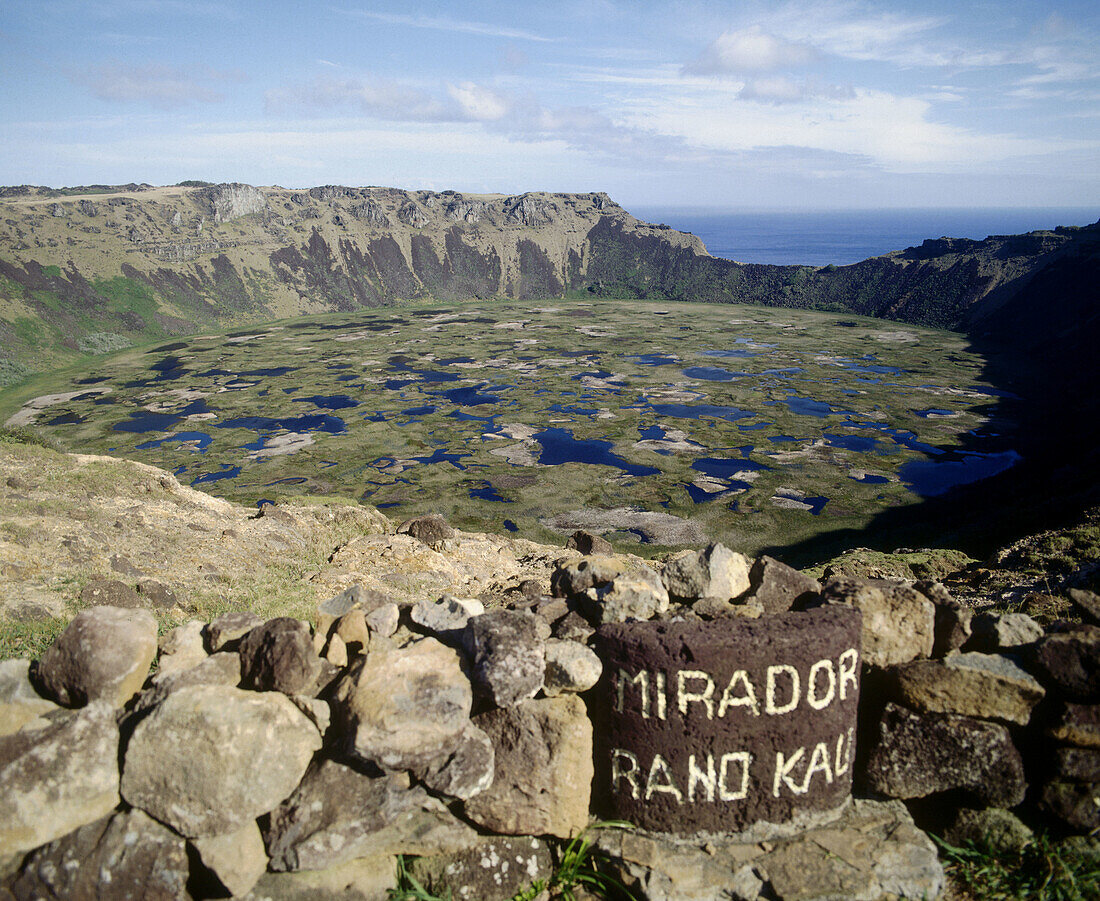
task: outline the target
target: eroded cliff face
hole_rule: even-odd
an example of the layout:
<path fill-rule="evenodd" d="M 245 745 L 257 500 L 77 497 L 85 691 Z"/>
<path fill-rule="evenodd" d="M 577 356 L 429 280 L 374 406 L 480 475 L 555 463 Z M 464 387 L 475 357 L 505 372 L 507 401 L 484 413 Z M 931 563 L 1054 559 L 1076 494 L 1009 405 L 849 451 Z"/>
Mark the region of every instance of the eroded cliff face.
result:
<path fill-rule="evenodd" d="M 46 369 L 85 353 L 107 352 L 135 342 L 310 313 L 345 311 L 415 300 L 455 301 L 500 296 L 521 299 L 555 298 L 572 295 L 744 303 L 853 312 L 935 326 L 997 332 L 1001 318 L 1020 323 L 1035 316 L 1034 284 L 1071 286 L 1052 302 L 1072 320 L 1082 304 L 1081 291 L 1100 267 L 1100 225 L 973 241 L 945 238 L 845 267 L 769 266 L 713 258 L 696 236 L 639 221 L 603 193 L 486 195 L 329 185 L 302 190 L 232 184 L 170 187 L 135 185 L 58 190 L 30 187 L 0 188 L 0 385 L 25 368 Z"/>

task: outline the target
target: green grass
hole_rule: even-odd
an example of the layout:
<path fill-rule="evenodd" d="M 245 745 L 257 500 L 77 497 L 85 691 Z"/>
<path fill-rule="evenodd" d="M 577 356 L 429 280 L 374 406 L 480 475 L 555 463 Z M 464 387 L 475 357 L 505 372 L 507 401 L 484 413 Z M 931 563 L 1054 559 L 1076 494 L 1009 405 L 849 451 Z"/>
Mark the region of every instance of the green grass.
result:
<path fill-rule="evenodd" d="M 1057 842 L 1049 836 L 1041 834 L 1020 853 L 997 852 L 989 848 L 976 846 L 956 847 L 933 836 L 940 847 L 946 873 L 974 897 L 983 901 L 1089 901 L 1100 898 L 1100 857 L 1093 853 Z"/>
<path fill-rule="evenodd" d="M 35 622 L 23 622 L 0 618 L 0 659 L 36 659 L 44 653 L 64 630 L 68 624 L 67 620 L 52 618 L 48 620 Z"/>

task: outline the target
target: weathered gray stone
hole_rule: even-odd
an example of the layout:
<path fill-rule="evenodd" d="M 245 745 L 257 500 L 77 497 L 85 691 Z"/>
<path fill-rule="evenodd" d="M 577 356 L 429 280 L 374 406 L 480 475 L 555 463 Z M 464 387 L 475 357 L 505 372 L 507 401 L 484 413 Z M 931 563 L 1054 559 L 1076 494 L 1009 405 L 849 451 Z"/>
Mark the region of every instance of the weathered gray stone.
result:
<path fill-rule="evenodd" d="M 551 638 L 547 640 L 545 647 L 546 669 L 544 691 L 549 698 L 568 693 L 577 693 L 587 691 L 597 683 L 602 672 L 602 665 L 596 653 L 582 643 Z"/>
<path fill-rule="evenodd" d="M 111 607 L 93 607 L 78 614 L 37 663 L 32 676 L 46 694 L 64 706 L 77 707 L 101 699 L 116 707 L 122 707 L 139 691 L 149 671 L 157 650 L 157 623 L 152 614 L 144 610 L 133 610 Z"/>
<path fill-rule="evenodd" d="M 496 833 L 571 836 L 587 827 L 593 773 L 592 754 L 592 726 L 583 703 L 576 695 L 557 698 L 524 701 L 514 707 L 489 711 L 474 718 L 474 723 L 488 735 L 494 746 L 496 773 L 492 786 L 465 803 L 466 817 Z"/>
<path fill-rule="evenodd" d="M 199 855 L 202 862 L 219 880 L 232 896 L 237 897 L 247 894 L 267 869 L 268 859 L 258 825 L 253 821 L 230 833 L 194 839 L 192 843 Z"/>
<path fill-rule="evenodd" d="M 744 555 L 730 550 L 720 543 L 715 543 L 700 551 L 684 551 L 669 561 L 662 572 L 661 578 L 669 596 L 680 600 L 691 601 L 703 598 L 713 598 L 724 600 L 739 597 L 751 588 L 749 575 L 750 563 Z"/>
<path fill-rule="evenodd" d="M 936 603 L 935 610 L 934 639 L 932 656 L 938 658 L 945 657 L 956 652 L 968 642 L 972 634 L 972 623 L 975 610 L 953 603 Z"/>
<path fill-rule="evenodd" d="M 1069 631 L 1048 635 L 1036 644 L 1032 658 L 1036 675 L 1050 688 L 1072 701 L 1083 703 L 1100 703 L 1100 626 L 1084 626 L 1077 627 Z"/>
<path fill-rule="evenodd" d="M 126 749 L 121 788 L 122 797 L 189 838 L 231 833 L 274 807 L 296 787 L 322 740 L 317 729 L 283 694 L 275 692 L 257 693 L 216 685 L 199 685 L 177 689 L 137 725 Z"/>
<path fill-rule="evenodd" d="M 29 678 L 30 661 L 25 659 L 10 659 L 0 661 L 0 736 L 9 735 L 18 731 L 26 724 L 40 716 L 59 709 L 58 705 L 38 694 Z"/>
<path fill-rule="evenodd" d="M 705 619 L 730 619 L 734 618 L 757 619 L 765 615 L 766 611 L 761 602 L 753 597 L 744 597 L 734 600 L 725 600 L 711 597 L 698 600 L 690 607 L 690 612 Z"/>
<path fill-rule="evenodd" d="M 972 637 L 966 646 L 966 650 L 993 653 L 1010 649 L 1019 649 L 1026 645 L 1031 645 L 1043 637 L 1043 628 L 1033 619 L 1025 613 L 979 613 L 972 618 Z"/>
<path fill-rule="evenodd" d="M 498 609 L 470 618 L 462 637 L 463 645 L 471 662 L 472 678 L 475 688 L 498 707 L 513 706 L 523 700 L 534 696 L 543 687 L 545 671 L 544 643 L 539 634 L 539 619 L 532 614 L 516 611 Z"/>
<path fill-rule="evenodd" d="M 179 598 L 170 587 L 157 580 L 145 578 L 138 581 L 136 588 L 139 595 L 149 603 L 144 605 L 162 611 L 168 611 L 180 604 Z"/>
<path fill-rule="evenodd" d="M 608 857 L 613 873 L 627 886 L 633 896 L 646 901 L 753 901 L 764 897 L 790 901 L 877 901 L 884 898 L 938 898 L 945 877 L 932 841 L 916 828 L 902 803 L 856 800 L 835 823 L 786 840 L 768 844 L 709 841 L 670 840 L 661 834 L 601 829 L 596 846 Z"/>
<path fill-rule="evenodd" d="M 956 811 L 954 819 L 943 836 L 950 843 L 957 846 L 969 844 L 1003 854 L 1018 854 L 1034 840 L 1034 833 L 1017 817 L 1009 811 L 998 808 L 977 809 L 961 808 Z"/>
<path fill-rule="evenodd" d="M 187 669 L 200 663 L 207 657 L 204 639 L 205 626 L 202 621 L 192 620 L 169 631 L 159 640 L 158 674 L 164 674 Z"/>
<path fill-rule="evenodd" d="M 390 771 L 425 769 L 441 758 L 454 753 L 468 725 L 473 695 L 471 684 L 464 673 L 458 653 L 432 638 L 423 638 L 403 648 L 373 650 L 366 658 L 353 666 L 337 685 L 333 701 L 334 715 L 347 732 L 348 753 Z"/>
<path fill-rule="evenodd" d="M 1100 626 L 1100 594 L 1086 590 L 1073 588 L 1068 591 L 1069 597 L 1086 622 L 1092 625 Z"/>
<path fill-rule="evenodd" d="M 200 663 L 193 667 L 175 672 L 154 674 L 149 687 L 140 693 L 133 706 L 135 712 L 145 711 L 160 704 L 173 691 L 189 686 L 198 685 L 220 685 L 234 688 L 240 683 L 241 671 L 239 655 L 234 651 L 222 651 L 208 656 Z"/>
<path fill-rule="evenodd" d="M 334 760 L 323 760 L 309 771 L 294 792 L 272 812 L 265 836 L 272 871 L 321 870 L 356 858 L 392 854 L 428 855 L 462 849 L 472 844 L 476 836 L 472 829 L 455 818 L 441 802 L 430 797 L 421 787 L 410 787 L 407 775 L 370 777 Z"/>
<path fill-rule="evenodd" d="M 874 666 L 885 667 L 932 655 L 933 650 L 935 610 L 933 603 L 921 593 L 902 583 L 854 579 L 836 575 L 826 581 L 822 593 L 823 602 L 853 606 L 863 613 L 862 654 L 865 662 Z"/>
<path fill-rule="evenodd" d="M 107 606 L 125 609 L 141 609 L 149 606 L 132 587 L 121 581 L 103 578 L 92 579 L 80 592 L 80 602 L 82 607 Z"/>
<path fill-rule="evenodd" d="M 325 736 L 331 722 L 331 709 L 329 703 L 321 699 L 307 695 L 289 695 L 290 699 L 294 704 L 316 727 L 321 735 Z"/>
<path fill-rule="evenodd" d="M 314 685 L 321 673 L 321 660 L 315 651 L 308 624 L 290 617 L 278 617 L 253 629 L 241 641 L 239 649 L 242 667 L 242 683 L 245 687 L 260 691 L 278 691 L 287 694 L 307 693 Z"/>
<path fill-rule="evenodd" d="M 155 901 L 187 901 L 188 860 L 185 840 L 139 810 L 130 810 L 96 820 L 35 851 L 27 860 L 12 887 L 14 896 L 20 899 L 55 899 L 69 901 Z"/>
<path fill-rule="evenodd" d="M 998 724 L 950 714 L 918 714 L 891 703 L 886 706 L 865 770 L 869 787 L 889 797 L 909 799 L 962 788 L 984 805 L 1010 808 L 1022 802 L 1026 789 L 1022 760 L 1006 728 Z"/>
<path fill-rule="evenodd" d="M 1008 658 L 997 654 L 965 653 L 951 656 L 943 660 L 922 660 L 900 665 L 891 671 L 899 701 L 908 706 L 927 713 L 948 713 L 1025 724 L 1029 721 L 1032 709 L 1046 693 L 1038 681 Z"/>
<path fill-rule="evenodd" d="M 59 711 L 50 715 L 50 724 L 42 728 L 0 737 L 0 849 L 9 854 L 30 850 L 55 839 L 110 812 L 119 803 L 119 782 L 118 763 L 119 735 L 113 706 L 104 702 L 94 702 L 78 712 Z"/>
<path fill-rule="evenodd" d="M 495 756 L 492 743 L 486 733 L 469 723 L 455 749 L 449 756 L 436 759 L 424 770 L 417 773 L 422 782 L 433 791 L 450 797 L 468 800 L 488 788 L 493 782 L 495 771 Z"/>
<path fill-rule="evenodd" d="M 334 666 L 340 668 L 347 666 L 348 662 L 348 657 L 347 646 L 344 641 L 338 634 L 334 633 L 329 639 L 324 654 L 324 659 Z"/>
<path fill-rule="evenodd" d="M 551 577 L 551 586 L 552 594 L 557 597 L 596 597 L 595 590 L 607 587 L 617 576 L 626 571 L 626 567 L 620 560 L 608 555 L 593 555 L 577 560 L 573 560 L 558 566 Z"/>
<path fill-rule="evenodd" d="M 595 634 L 595 630 L 585 618 L 575 611 L 571 611 L 554 625 L 552 636 L 561 640 L 570 640 L 585 643 Z"/>
<path fill-rule="evenodd" d="M 344 642 L 349 658 L 365 653 L 369 650 L 370 632 L 365 613 L 362 609 L 357 608 L 350 611 L 338 619 L 334 624 L 332 634 L 338 637 Z"/>
<path fill-rule="evenodd" d="M 862 901 L 884 898 L 903 898 L 920 899 L 938 897 L 944 883 L 944 874 L 933 842 L 914 825 L 901 804 L 897 802 L 890 806 L 868 801 L 856 801 L 854 807 L 855 828 L 834 827 L 811 832 L 804 839 L 786 843 L 757 864 L 768 879 L 772 890 L 780 901 L 822 901 L 841 898 Z"/>
<path fill-rule="evenodd" d="M 365 615 L 365 621 L 371 632 L 382 638 L 388 638 L 394 635 L 400 622 L 400 609 L 397 604 L 390 603 L 381 606 Z"/>
<path fill-rule="evenodd" d="M 485 836 L 480 838 L 472 848 L 458 852 L 417 859 L 410 864 L 410 871 L 415 879 L 436 895 L 443 896 L 445 892 L 458 901 L 509 901 L 536 881 L 549 882 L 553 864 L 550 850 L 545 841 L 534 837 Z"/>
<path fill-rule="evenodd" d="M 306 870 L 286 873 L 269 872 L 263 875 L 251 892 L 244 896 L 240 901 L 334 901 L 390 901 L 392 890 L 396 888 L 397 861 L 393 855 L 379 855 L 374 857 L 355 859 L 344 864 L 317 871 Z"/>
<path fill-rule="evenodd" d="M 455 531 L 440 514 L 429 514 L 403 522 L 397 529 L 397 534 L 408 534 L 434 549 L 440 548 L 447 539 L 454 537 Z"/>
<path fill-rule="evenodd" d="M 763 555 L 755 561 L 749 575 L 752 588 L 749 593 L 762 607 L 765 613 L 771 614 L 783 613 L 802 606 L 821 591 L 821 584 L 815 579 L 767 555 Z"/>
<path fill-rule="evenodd" d="M 1082 748 L 1100 749 L 1100 705 L 1082 705 L 1067 703 L 1048 731 L 1051 736 L 1059 741 Z"/>
<path fill-rule="evenodd" d="M 1088 783 L 1054 780 L 1043 786 L 1039 802 L 1040 809 L 1059 820 L 1072 830 L 1084 832 L 1100 829 L 1100 783 Z"/>
<path fill-rule="evenodd" d="M 262 618 L 253 613 L 245 611 L 234 611 L 219 616 L 209 623 L 206 628 L 207 648 L 212 654 L 222 650 L 236 650 L 241 639 L 255 628 L 263 624 Z"/>
<path fill-rule="evenodd" d="M 1100 782 L 1100 750 L 1094 750 L 1072 747 L 1061 747 L 1055 749 L 1053 771 L 1060 778 L 1072 781 L 1093 782 Z"/>
<path fill-rule="evenodd" d="M 458 598 L 445 594 L 436 600 L 423 600 L 415 604 L 410 611 L 411 620 L 428 631 L 438 634 L 452 633 L 465 628 L 469 619 L 485 612 L 484 604 L 477 599 Z"/>
<path fill-rule="evenodd" d="M 622 573 L 614 578 L 605 588 L 597 590 L 595 617 L 600 623 L 614 623 L 632 620 L 646 621 L 667 612 L 669 602 L 666 590 L 657 574 L 647 569 Z"/>
<path fill-rule="evenodd" d="M 610 542 L 600 536 L 585 530 L 576 530 L 566 542 L 566 549 L 576 550 L 583 555 L 609 555 L 614 553 L 614 549 Z"/>
<path fill-rule="evenodd" d="M 359 584 L 355 584 L 329 599 L 317 605 L 317 632 L 324 636 L 328 635 L 336 621 L 354 610 L 360 610 L 366 616 L 379 608 L 393 603 L 393 599 L 382 592 L 365 588 Z"/>

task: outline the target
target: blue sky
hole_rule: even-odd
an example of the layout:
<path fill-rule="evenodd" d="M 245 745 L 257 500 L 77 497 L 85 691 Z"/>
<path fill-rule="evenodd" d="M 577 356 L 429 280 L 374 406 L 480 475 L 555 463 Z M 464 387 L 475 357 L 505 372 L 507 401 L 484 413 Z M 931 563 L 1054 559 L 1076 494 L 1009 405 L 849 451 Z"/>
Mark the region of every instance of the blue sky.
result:
<path fill-rule="evenodd" d="M 579 0 L 441 3 L 161 0 L 4 0 L 0 16 L 0 183 L 64 185 L 140 181 L 166 185 L 188 178 L 297 186 L 333 183 L 492 192 L 605 190 L 625 205 L 715 206 L 727 209 L 955 206 L 1100 206 L 1100 3 L 1082 2 L 793 0 L 789 2 L 711 2 Z"/>

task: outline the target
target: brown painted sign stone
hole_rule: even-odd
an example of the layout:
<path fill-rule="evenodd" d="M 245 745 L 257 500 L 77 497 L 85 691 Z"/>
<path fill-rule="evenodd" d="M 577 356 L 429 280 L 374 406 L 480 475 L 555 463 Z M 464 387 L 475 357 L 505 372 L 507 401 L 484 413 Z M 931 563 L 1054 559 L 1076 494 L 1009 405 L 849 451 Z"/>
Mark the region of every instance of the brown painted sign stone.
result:
<path fill-rule="evenodd" d="M 596 648 L 605 669 L 597 688 L 596 789 L 607 814 L 653 831 L 684 834 L 750 832 L 762 836 L 782 833 L 829 818 L 841 810 L 850 796 L 861 661 L 859 611 L 837 606 L 752 620 L 719 620 L 712 622 L 641 622 L 603 625 L 598 631 Z"/>

